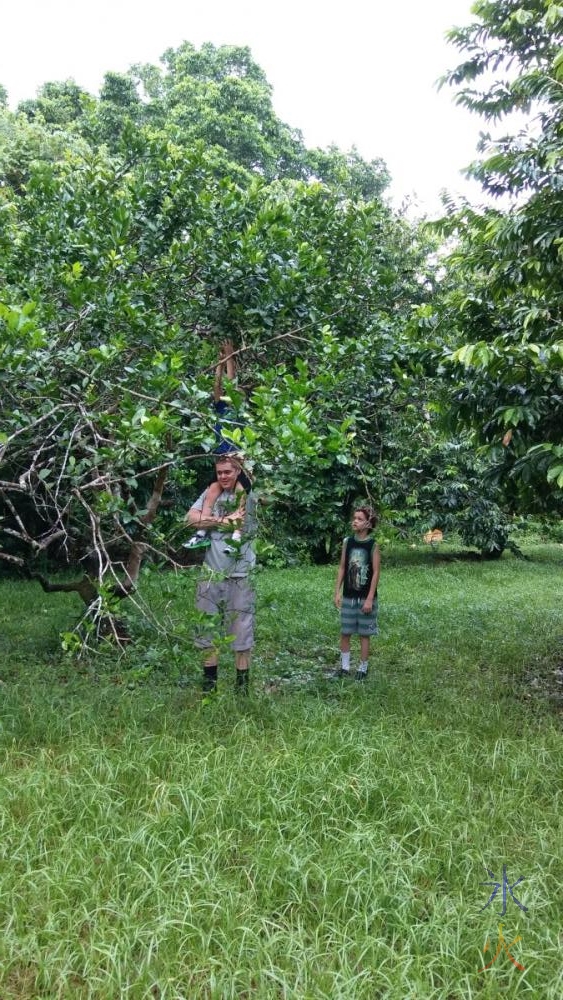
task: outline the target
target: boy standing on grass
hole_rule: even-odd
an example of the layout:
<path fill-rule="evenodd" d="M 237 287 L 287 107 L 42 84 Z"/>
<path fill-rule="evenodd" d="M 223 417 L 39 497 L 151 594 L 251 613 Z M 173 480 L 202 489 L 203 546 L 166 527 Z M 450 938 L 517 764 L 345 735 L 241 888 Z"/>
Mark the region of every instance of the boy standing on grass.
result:
<path fill-rule="evenodd" d="M 370 637 L 377 634 L 377 589 L 380 572 L 380 550 L 371 532 L 377 522 L 377 516 L 370 506 L 355 508 L 351 523 L 353 534 L 344 540 L 335 588 L 334 599 L 335 606 L 341 609 L 341 634 L 340 638 L 341 664 L 338 676 L 350 677 L 350 639 L 352 634 L 359 634 L 361 660 L 355 675 L 356 680 L 361 681 L 367 679 L 370 642 Z"/>

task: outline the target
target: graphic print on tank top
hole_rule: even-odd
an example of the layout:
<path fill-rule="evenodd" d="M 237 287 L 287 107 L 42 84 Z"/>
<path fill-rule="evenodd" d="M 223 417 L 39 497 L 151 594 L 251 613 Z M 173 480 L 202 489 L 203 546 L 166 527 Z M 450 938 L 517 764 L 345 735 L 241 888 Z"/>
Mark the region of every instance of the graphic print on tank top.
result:
<path fill-rule="evenodd" d="M 371 547 L 361 546 L 357 546 L 352 543 L 349 548 L 346 581 L 346 591 L 353 595 L 359 596 L 368 591 L 371 575 Z"/>

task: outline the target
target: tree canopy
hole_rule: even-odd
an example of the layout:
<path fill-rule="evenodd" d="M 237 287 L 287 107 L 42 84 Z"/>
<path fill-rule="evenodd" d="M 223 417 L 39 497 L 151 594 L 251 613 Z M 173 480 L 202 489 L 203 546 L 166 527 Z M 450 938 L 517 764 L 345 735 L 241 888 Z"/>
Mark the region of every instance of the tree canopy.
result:
<path fill-rule="evenodd" d="M 227 389 L 246 422 L 237 442 L 282 496 L 294 476 L 313 481 L 333 468 L 354 466 L 353 445 L 360 402 L 341 367 L 348 361 L 364 365 L 357 382 L 367 386 L 369 372 L 388 372 L 393 362 L 393 334 L 409 311 L 410 294 L 421 295 L 418 271 L 424 257 L 409 226 L 380 199 L 346 191 L 341 172 L 333 184 L 278 176 L 270 182 L 255 165 L 235 164 L 235 178 L 228 176 L 224 147 L 185 135 L 168 119 L 129 131 L 139 106 L 132 81 L 108 76 L 97 104 L 68 86 L 43 88 L 36 108 L 1 118 L 3 183 L 0 220 L 3 356 L 1 476 L 2 557 L 51 586 L 43 568 L 53 556 L 83 570 L 83 574 L 63 587 L 77 589 L 89 606 L 103 607 L 134 589 L 144 556 L 170 557 L 169 533 L 179 530 L 183 511 L 161 517 L 164 499 L 196 482 L 201 458 L 213 447 L 213 415 L 208 403 L 219 346 L 226 337 L 234 341 L 245 395 L 232 385 Z M 121 118 L 108 116 L 108 99 L 126 110 Z M 265 88 L 263 77 L 248 64 L 251 80 Z M 364 169 L 355 155 L 351 166 Z"/>
<path fill-rule="evenodd" d="M 457 101 L 497 125 L 514 112 L 526 113 L 518 129 L 498 138 L 483 134 L 480 159 L 471 166 L 470 173 L 481 181 L 487 195 L 505 198 L 499 207 L 452 206 L 440 229 L 454 247 L 443 263 L 447 273 L 442 296 L 420 314 L 421 330 L 436 337 L 437 358 L 445 357 L 452 382 L 448 400 L 448 412 L 456 427 L 472 427 L 476 442 L 486 445 L 502 479 L 520 490 L 521 506 L 559 505 L 563 483 L 563 449 L 560 436 L 563 423 L 563 343 L 561 335 L 563 292 L 561 261 L 563 190 L 560 165 L 562 153 L 563 76 L 561 54 L 563 6 L 543 0 L 498 0 L 473 4 L 474 23 L 450 31 L 450 39 L 466 57 L 443 81 L 457 88 Z"/>
<path fill-rule="evenodd" d="M 0 108 L 0 421 L 0 558 L 51 587 L 78 590 L 100 627 L 112 619 L 113 603 L 134 590 L 144 558 L 173 559 L 186 502 L 208 474 L 201 464 L 214 446 L 214 416 L 209 403 L 219 345 L 232 340 L 241 377 L 225 389 L 242 422 L 232 440 L 260 470 L 261 485 L 277 497 L 269 533 L 308 540 L 314 558 L 330 557 L 342 532 L 342 517 L 360 494 L 374 498 L 397 528 L 457 526 L 465 540 L 498 556 L 508 540 L 503 508 L 557 510 L 563 484 L 562 416 L 559 144 L 561 8 L 553 3 L 476 3 L 474 24 L 450 34 L 467 59 L 444 79 L 458 88 L 458 100 L 494 120 L 524 107 L 532 118 L 518 135 L 483 139 L 481 159 L 471 168 L 490 194 L 513 197 L 512 208 L 453 205 L 434 232 L 395 213 L 382 197 L 389 176 L 381 160 L 364 161 L 356 150 L 308 150 L 299 134 L 275 116 L 270 84 L 247 48 L 184 45 L 165 53 L 159 66 L 137 65 L 128 74 L 107 73 L 97 98 L 70 81 L 46 84 L 14 114 Z M 53 583 L 46 572 L 53 563 L 79 569 L 74 579 Z"/>
<path fill-rule="evenodd" d="M 167 49 L 158 64 L 136 64 L 126 73 L 106 72 L 99 97 L 95 99 L 71 80 L 45 83 L 35 98 L 21 102 L 18 110 L 31 120 L 42 123 L 50 129 L 63 128 L 79 133 L 92 145 L 106 144 L 110 150 L 134 158 L 137 132 L 160 133 L 178 145 L 189 150 L 198 142 L 217 153 L 217 169 L 243 183 L 252 175 L 258 175 L 267 181 L 285 178 L 297 180 L 316 179 L 339 187 L 344 195 L 369 199 L 380 196 L 390 181 L 386 166 L 381 159 L 365 161 L 354 148 L 346 153 L 333 146 L 326 150 L 306 148 L 300 132 L 281 121 L 274 111 L 271 87 L 262 68 L 254 61 L 248 47 L 203 45 L 199 49 L 187 41 L 177 49 Z"/>

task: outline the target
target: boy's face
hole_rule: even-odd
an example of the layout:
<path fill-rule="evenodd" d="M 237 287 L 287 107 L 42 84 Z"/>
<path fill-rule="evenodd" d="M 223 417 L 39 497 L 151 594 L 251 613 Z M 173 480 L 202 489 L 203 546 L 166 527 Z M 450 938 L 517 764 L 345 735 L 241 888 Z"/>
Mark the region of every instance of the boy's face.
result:
<path fill-rule="evenodd" d="M 353 531 L 359 533 L 370 530 L 370 524 L 364 513 L 360 511 L 355 511 L 352 518 L 351 524 Z"/>

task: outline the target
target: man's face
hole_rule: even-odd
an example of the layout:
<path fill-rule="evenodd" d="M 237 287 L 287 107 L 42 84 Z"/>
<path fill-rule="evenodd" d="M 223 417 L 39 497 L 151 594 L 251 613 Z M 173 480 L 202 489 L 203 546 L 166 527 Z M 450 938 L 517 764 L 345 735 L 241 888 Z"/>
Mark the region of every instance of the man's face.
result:
<path fill-rule="evenodd" d="M 223 491 L 233 491 L 238 475 L 238 469 L 230 462 L 221 462 L 216 465 L 216 469 L 217 479 Z"/>
<path fill-rule="evenodd" d="M 359 511 L 354 512 L 351 524 L 354 532 L 361 532 L 369 530 L 369 522 L 365 515 Z"/>

